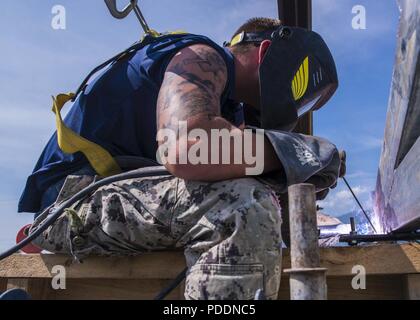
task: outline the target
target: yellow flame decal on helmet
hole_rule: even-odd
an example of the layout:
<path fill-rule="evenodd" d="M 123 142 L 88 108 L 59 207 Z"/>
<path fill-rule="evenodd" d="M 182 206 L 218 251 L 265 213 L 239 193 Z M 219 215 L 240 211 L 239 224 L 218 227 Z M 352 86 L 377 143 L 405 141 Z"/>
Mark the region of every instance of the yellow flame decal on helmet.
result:
<path fill-rule="evenodd" d="M 296 101 L 303 97 L 307 90 L 309 81 L 309 57 L 306 57 L 305 59 L 299 68 L 299 69 L 294 77 L 292 84 L 292 88 L 293 96 L 295 100 Z"/>

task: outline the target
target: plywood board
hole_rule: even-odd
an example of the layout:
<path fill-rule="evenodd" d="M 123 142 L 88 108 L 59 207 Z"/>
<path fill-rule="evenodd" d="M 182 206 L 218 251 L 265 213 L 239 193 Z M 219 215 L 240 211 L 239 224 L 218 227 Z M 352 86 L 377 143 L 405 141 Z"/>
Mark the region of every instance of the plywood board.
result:
<path fill-rule="evenodd" d="M 401 0 L 402 11 L 397 42 L 397 50 L 392 81 L 392 86 L 388 109 L 383 148 L 380 163 L 376 191 L 376 212 L 379 216 L 384 232 L 406 229 L 413 230 L 420 227 L 420 201 L 418 201 L 420 193 L 420 177 L 418 159 L 420 152 L 420 141 L 417 141 L 420 127 L 420 63 L 419 59 L 420 45 L 420 2 L 413 0 Z"/>

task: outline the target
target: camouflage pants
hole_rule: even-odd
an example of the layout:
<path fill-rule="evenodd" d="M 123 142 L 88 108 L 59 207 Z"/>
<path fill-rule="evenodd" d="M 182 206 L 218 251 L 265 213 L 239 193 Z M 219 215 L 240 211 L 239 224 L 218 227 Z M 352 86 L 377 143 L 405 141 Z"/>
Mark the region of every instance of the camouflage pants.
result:
<path fill-rule="evenodd" d="M 263 289 L 268 298 L 276 299 L 280 282 L 281 260 L 281 223 L 280 208 L 274 192 L 264 184 L 254 179 L 247 178 L 214 183 L 193 182 L 167 176 L 120 181 L 100 188 L 88 198 L 69 210 L 35 242 L 40 246 L 52 252 L 70 254 L 79 259 L 93 254 L 100 255 L 132 255 L 156 250 L 183 249 L 189 269 L 186 281 L 185 298 L 190 299 L 252 299 L 258 289 Z M 67 178 L 57 201 L 58 203 L 92 182 L 93 178 L 88 176 L 71 176 Z"/>

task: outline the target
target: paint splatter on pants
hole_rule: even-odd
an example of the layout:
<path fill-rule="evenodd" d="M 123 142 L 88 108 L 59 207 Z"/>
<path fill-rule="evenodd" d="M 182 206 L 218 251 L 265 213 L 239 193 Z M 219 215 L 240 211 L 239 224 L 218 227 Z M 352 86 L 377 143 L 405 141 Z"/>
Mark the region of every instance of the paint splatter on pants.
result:
<path fill-rule="evenodd" d="M 183 249 L 189 269 L 186 281 L 185 298 L 190 299 L 253 299 L 256 291 L 263 288 L 268 299 L 276 299 L 280 282 L 281 260 L 281 222 L 280 207 L 274 192 L 266 185 L 252 178 L 247 178 L 213 183 L 193 182 L 167 176 L 126 180 L 102 187 L 82 202 L 71 208 L 35 242 L 40 246 L 50 252 L 71 254 L 79 260 L 91 255 L 131 255 L 158 250 Z M 85 176 L 68 176 L 56 203 L 59 203 L 93 182 L 93 177 Z"/>

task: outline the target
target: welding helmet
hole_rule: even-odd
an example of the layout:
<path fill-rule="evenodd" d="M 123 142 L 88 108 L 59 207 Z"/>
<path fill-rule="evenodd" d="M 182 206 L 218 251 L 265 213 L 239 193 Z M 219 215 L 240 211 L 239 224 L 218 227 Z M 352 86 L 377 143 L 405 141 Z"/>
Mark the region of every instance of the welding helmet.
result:
<path fill-rule="evenodd" d="M 233 37 L 230 43 L 224 44 L 231 47 L 241 43 L 258 43 L 269 39 L 271 43 L 264 57 L 259 69 L 260 85 L 260 128 L 290 131 L 296 126 L 298 120 L 307 113 L 321 108 L 331 98 L 338 86 L 337 72 L 334 60 L 328 47 L 319 34 L 302 28 L 282 26 L 274 30 L 253 33 L 243 32 Z"/>

